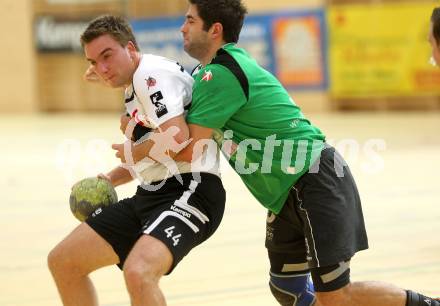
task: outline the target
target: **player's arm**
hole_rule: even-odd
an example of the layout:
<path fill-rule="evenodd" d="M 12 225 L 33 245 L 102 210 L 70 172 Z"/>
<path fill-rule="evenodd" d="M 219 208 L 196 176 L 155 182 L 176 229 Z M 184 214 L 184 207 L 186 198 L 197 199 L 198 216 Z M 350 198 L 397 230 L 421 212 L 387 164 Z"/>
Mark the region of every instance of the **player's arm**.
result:
<path fill-rule="evenodd" d="M 133 177 L 130 172 L 127 168 L 121 165 L 113 169 L 109 172 L 105 174 L 102 173 L 97 176 L 99 177 L 107 180 L 115 187 L 125 184 L 132 181 Z"/>
<path fill-rule="evenodd" d="M 183 115 L 178 116 L 170 119 L 163 123 L 149 135 L 148 140 L 134 146 L 133 156 L 136 163 L 146 157 L 148 157 L 156 161 L 161 162 L 160 158 L 174 158 L 177 153 L 178 153 L 188 144 L 189 132 L 188 126 Z"/>
<path fill-rule="evenodd" d="M 184 118 L 182 114 L 166 121 L 160 125 L 150 133 L 144 136 L 140 141 L 135 143 L 130 141 L 125 144 L 115 144 L 111 147 L 116 150 L 116 157 L 120 158 L 123 163 L 134 164 L 146 158 L 148 158 L 161 163 L 173 158 L 188 144 L 189 130 Z"/>
<path fill-rule="evenodd" d="M 174 156 L 174 159 L 177 161 L 191 162 L 198 159 L 203 151 L 201 150 L 195 150 L 196 145 L 206 140 L 212 139 L 213 129 L 211 128 L 195 124 L 188 124 L 189 132 L 189 137 L 190 141 L 184 149 Z"/>

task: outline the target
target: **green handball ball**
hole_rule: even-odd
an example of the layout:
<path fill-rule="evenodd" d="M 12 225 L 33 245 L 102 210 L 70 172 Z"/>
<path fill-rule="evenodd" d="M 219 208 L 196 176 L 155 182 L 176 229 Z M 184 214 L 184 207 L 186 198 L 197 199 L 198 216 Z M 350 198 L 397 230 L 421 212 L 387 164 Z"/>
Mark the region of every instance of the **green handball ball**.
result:
<path fill-rule="evenodd" d="M 81 180 L 73 185 L 69 200 L 71 210 L 73 214 L 79 221 L 83 222 L 89 216 L 99 208 L 113 204 L 118 201 L 117 194 L 110 182 L 104 179 L 95 177 L 89 177 Z"/>

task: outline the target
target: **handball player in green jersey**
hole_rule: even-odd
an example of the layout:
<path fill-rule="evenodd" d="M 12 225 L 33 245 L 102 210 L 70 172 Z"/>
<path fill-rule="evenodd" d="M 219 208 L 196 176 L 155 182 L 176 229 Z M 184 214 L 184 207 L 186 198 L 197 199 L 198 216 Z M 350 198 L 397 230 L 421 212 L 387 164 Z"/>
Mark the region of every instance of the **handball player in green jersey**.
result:
<path fill-rule="evenodd" d="M 192 102 L 187 118 L 192 143 L 176 156 L 176 160 L 189 161 L 198 157 L 193 148 L 199 141 L 215 140 L 233 168 L 238 173 L 249 190 L 263 206 L 268 209 L 266 243 L 270 264 L 270 289 L 277 301 L 284 306 L 322 305 L 327 306 L 414 306 L 424 305 L 439 306 L 440 302 L 409 290 L 403 290 L 392 285 L 378 282 L 350 282 L 350 261 L 355 253 L 368 248 L 368 244 L 360 200 L 355 182 L 345 161 L 325 140 L 325 135 L 307 119 L 277 79 L 261 67 L 247 52 L 236 45 L 247 11 L 240 0 L 191 0 L 182 29 L 185 51 L 201 63 L 193 72 L 194 80 Z M 307 277 L 310 273 L 313 280 L 313 287 Z"/>

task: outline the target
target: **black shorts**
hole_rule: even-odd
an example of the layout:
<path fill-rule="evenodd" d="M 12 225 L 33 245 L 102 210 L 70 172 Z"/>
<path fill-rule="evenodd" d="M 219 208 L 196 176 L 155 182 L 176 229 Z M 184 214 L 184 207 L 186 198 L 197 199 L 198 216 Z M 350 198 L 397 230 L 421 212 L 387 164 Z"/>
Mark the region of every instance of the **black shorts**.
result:
<path fill-rule="evenodd" d="M 125 199 L 94 213 L 85 222 L 90 226 L 112 246 L 120 261 L 118 265 L 121 270 L 130 251 L 141 235 L 148 234 L 160 240 L 166 245 L 173 255 L 173 264 L 168 274 L 172 271 L 175 267 L 190 250 L 210 237 L 218 227 L 223 217 L 225 202 L 225 191 L 219 176 L 207 173 L 201 173 L 197 175 L 187 173 L 182 175 L 183 185 L 174 177 L 167 179 L 164 185 L 156 191 L 149 191 L 139 186 L 136 193 L 133 197 Z"/>
<path fill-rule="evenodd" d="M 337 265 L 348 260 L 357 252 L 368 248 L 368 243 L 359 194 L 354 180 L 348 167 L 340 154 L 333 148 L 327 145 L 309 172 L 303 175 L 292 187 L 288 197 L 280 213 L 276 216 L 269 211 L 266 228 L 266 244 L 271 262 L 271 270 L 275 273 L 281 273 L 286 270 L 286 265 L 311 268 L 326 267 Z"/>

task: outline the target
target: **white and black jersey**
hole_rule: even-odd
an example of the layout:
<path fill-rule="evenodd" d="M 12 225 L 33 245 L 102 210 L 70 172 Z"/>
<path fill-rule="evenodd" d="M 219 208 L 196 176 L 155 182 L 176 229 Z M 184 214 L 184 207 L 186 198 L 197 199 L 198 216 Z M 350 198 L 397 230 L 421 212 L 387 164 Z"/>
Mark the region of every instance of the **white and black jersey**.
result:
<path fill-rule="evenodd" d="M 125 106 L 128 114 L 135 119 L 136 123 L 145 127 L 154 129 L 169 120 L 180 115 L 185 115 L 191 104 L 192 96 L 192 86 L 194 81 L 191 75 L 186 72 L 181 65 L 176 62 L 163 57 L 149 54 L 144 54 L 141 59 L 138 67 L 133 76 L 133 82 L 125 91 Z M 172 176 L 164 165 L 145 159 L 134 166 L 135 172 L 144 183 L 151 183 Z M 204 162 L 190 164 L 185 162 L 176 162 L 179 173 L 198 172 L 207 172 L 219 175 L 218 170 L 218 153 L 211 150 L 206 150 L 203 157 Z"/>
<path fill-rule="evenodd" d="M 125 105 L 128 113 L 139 123 L 147 127 L 156 128 L 163 123 L 172 118 L 184 114 L 185 109 L 188 109 L 191 103 L 193 78 L 178 63 L 159 56 L 144 54 L 133 77 L 132 85 L 125 89 Z"/>

